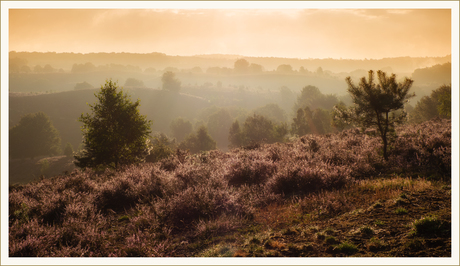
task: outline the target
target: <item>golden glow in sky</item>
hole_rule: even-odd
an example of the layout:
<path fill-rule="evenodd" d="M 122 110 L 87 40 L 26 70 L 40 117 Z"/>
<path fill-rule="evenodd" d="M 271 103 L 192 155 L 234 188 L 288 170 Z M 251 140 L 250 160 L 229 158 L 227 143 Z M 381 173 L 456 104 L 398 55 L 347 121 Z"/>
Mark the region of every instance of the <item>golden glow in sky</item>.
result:
<path fill-rule="evenodd" d="M 9 51 L 65 52 L 86 53 L 97 52 L 164 53 L 170 55 L 223 54 L 236 54 L 245 56 L 307 58 L 354 58 L 358 59 L 409 56 L 417 57 L 434 56 L 445 56 L 451 54 L 451 9 L 305 9 L 301 8 L 285 9 L 221 9 L 9 9 Z"/>

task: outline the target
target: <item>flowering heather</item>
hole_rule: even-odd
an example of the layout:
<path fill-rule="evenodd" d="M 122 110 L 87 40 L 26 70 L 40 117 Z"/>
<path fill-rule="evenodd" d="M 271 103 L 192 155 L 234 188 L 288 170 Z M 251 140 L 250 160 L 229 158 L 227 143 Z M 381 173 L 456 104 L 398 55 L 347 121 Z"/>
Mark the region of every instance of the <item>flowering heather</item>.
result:
<path fill-rule="evenodd" d="M 23 257 L 32 256 L 97 256 L 101 257 L 122 256 L 176 256 L 186 248 L 181 243 L 190 243 L 194 240 L 238 230 L 252 221 L 260 208 L 297 201 L 304 210 L 318 209 L 318 213 L 333 215 L 350 210 L 352 205 L 348 199 L 335 192 L 360 182 L 397 173 L 415 177 L 420 176 L 449 180 L 451 172 L 451 137 L 450 120 L 434 120 L 418 125 L 408 125 L 397 129 L 392 143 L 387 163 L 382 159 L 380 139 L 354 128 L 337 134 L 319 135 L 306 135 L 287 143 L 266 144 L 255 146 L 250 149 L 238 148 L 226 153 L 217 150 L 191 155 L 180 150 L 160 162 L 128 166 L 117 172 L 113 170 L 100 171 L 84 170 L 23 185 L 11 186 L 9 193 L 9 255 Z M 329 195 L 327 200 L 322 195 Z"/>

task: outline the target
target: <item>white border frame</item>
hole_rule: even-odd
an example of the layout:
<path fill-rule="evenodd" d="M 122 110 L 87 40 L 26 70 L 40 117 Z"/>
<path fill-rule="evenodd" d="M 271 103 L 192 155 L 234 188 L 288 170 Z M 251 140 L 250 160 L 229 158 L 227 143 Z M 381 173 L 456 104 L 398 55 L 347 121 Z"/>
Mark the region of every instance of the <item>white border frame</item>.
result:
<path fill-rule="evenodd" d="M 376 2 L 368 1 L 328 1 L 278 1 L 274 2 L 252 1 L 182 1 L 156 1 L 148 2 L 141 1 L 125 2 L 117 1 L 113 2 L 99 1 L 72 1 L 68 2 L 58 1 L 1 1 L 1 102 L 1 161 L 2 165 L 1 172 L 1 226 L 1 265 L 8 265 L 109 265 L 143 265 L 150 264 L 173 265 L 234 265 L 238 264 L 265 265 L 300 265 L 304 264 L 325 265 L 394 265 L 459 265 L 459 232 L 458 228 L 459 176 L 458 166 L 459 154 L 459 107 L 458 103 L 459 95 L 459 1 L 380 1 Z M 452 180 L 452 258 L 446 258 L 233 258 L 229 259 L 223 258 L 93 258 L 73 258 L 69 259 L 57 258 L 8 258 L 8 189 L 8 67 L 8 19 L 9 9 L 20 8 L 46 8 L 65 9 L 69 8 L 112 9 L 120 8 L 129 9 L 137 8 L 200 9 L 225 9 L 229 8 L 246 9 L 252 8 L 265 9 L 281 9 L 314 8 L 328 9 L 332 6 L 337 9 L 343 8 L 347 9 L 382 8 L 390 9 L 399 8 L 448 8 L 452 10 L 452 36 L 452 97 L 454 101 L 452 108 L 452 159 L 453 163 Z"/>

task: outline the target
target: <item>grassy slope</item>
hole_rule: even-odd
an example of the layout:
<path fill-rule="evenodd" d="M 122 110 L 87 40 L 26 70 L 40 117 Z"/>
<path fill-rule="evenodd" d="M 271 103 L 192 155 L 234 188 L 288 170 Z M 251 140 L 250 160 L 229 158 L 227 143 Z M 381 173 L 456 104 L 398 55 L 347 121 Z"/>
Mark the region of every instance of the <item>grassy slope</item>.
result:
<path fill-rule="evenodd" d="M 314 197 L 313 200 L 303 200 L 299 205 L 293 204 L 269 206 L 259 211 L 253 224 L 233 235 L 235 241 L 229 241 L 229 235 L 217 236 L 214 241 L 206 240 L 202 242 L 209 245 L 197 256 L 256 256 L 321 257 L 347 256 L 368 257 L 451 257 L 450 225 L 451 205 L 450 187 L 430 182 L 423 179 L 414 180 L 406 178 L 395 177 L 391 179 L 380 179 L 353 186 L 330 193 L 324 193 Z M 433 228 L 433 233 L 422 233 L 415 230 L 414 222 L 431 215 L 436 216 L 438 229 Z M 311 205 L 315 206 L 316 210 L 311 209 Z"/>
<path fill-rule="evenodd" d="M 389 162 L 381 162 L 378 152 L 380 146 L 378 139 L 350 130 L 336 135 L 320 136 L 305 136 L 291 143 L 260 146 L 250 150 L 239 149 L 226 153 L 214 151 L 197 155 L 178 154 L 159 163 L 128 167 L 118 172 L 76 171 L 66 176 L 60 176 L 10 188 L 9 202 L 10 240 L 10 256 L 224 256 L 313 256 L 317 257 L 338 256 L 424 256 L 447 257 L 451 255 L 450 217 L 451 213 L 450 164 L 450 122 L 443 120 L 401 128 Z"/>

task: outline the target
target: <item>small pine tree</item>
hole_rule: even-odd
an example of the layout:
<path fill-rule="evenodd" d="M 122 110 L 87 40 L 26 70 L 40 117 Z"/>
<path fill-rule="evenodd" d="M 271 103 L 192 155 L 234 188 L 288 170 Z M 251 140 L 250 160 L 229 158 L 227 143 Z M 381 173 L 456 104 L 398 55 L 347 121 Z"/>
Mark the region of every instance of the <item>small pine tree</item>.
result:
<path fill-rule="evenodd" d="M 416 95 L 408 93 L 414 81 L 406 77 L 403 83 L 396 82 L 396 77 L 393 73 L 389 78 L 384 71 L 377 71 L 378 84 L 374 83 L 374 73 L 371 69 L 367 80 L 363 77 L 359 85 L 355 86 L 350 77 L 345 78 L 348 85 L 348 91 L 352 97 L 354 105 L 348 109 L 335 109 L 337 119 L 348 120 L 353 123 L 365 127 L 375 127 L 379 133 L 383 143 L 383 158 L 388 161 L 388 156 L 387 152 L 389 141 L 388 134 L 394 131 L 395 125 L 403 122 L 406 117 L 406 113 L 402 110 L 409 99 Z"/>
<path fill-rule="evenodd" d="M 151 132 L 150 127 L 151 121 L 148 121 L 145 116 L 140 115 L 138 108 L 140 104 L 139 100 L 133 103 L 130 99 L 128 95 L 124 94 L 122 90 L 118 91 L 117 84 L 110 80 L 100 89 L 99 94 L 95 94 L 99 102 L 93 105 L 89 105 L 93 112 L 92 114 L 82 114 L 78 120 L 84 124 L 82 128 L 84 139 L 84 148 L 81 153 L 75 156 L 77 166 L 82 168 L 87 167 L 96 167 L 100 165 L 110 166 L 116 168 L 122 165 L 142 162 L 148 154 L 148 137 Z"/>

